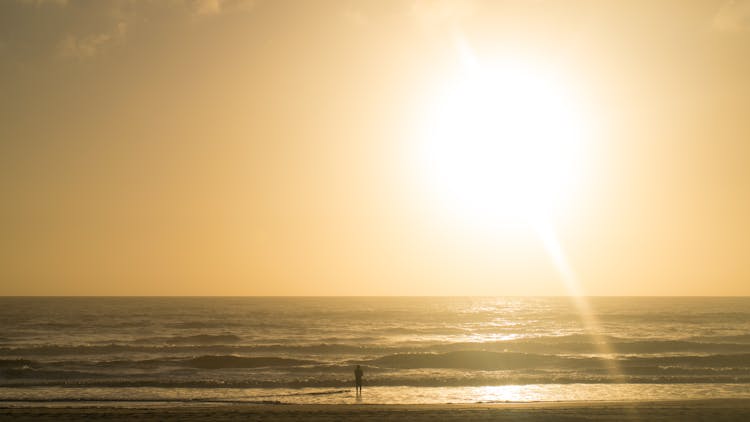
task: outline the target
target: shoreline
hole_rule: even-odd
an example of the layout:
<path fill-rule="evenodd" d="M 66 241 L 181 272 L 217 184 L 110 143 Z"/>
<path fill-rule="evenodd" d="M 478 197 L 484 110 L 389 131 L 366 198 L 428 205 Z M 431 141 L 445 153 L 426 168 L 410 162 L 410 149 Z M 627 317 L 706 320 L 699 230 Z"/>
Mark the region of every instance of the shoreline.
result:
<path fill-rule="evenodd" d="M 94 405 L 79 403 L 61 407 L 38 406 L 10 406 L 0 402 L 0 420 L 29 421 L 33 420 L 66 422 L 99 418 L 110 420 L 176 420 L 189 421 L 210 420 L 291 421 L 300 420 L 324 422 L 342 420 L 366 421 L 399 420 L 420 422 L 449 421 L 485 421 L 496 420 L 533 421 L 542 420 L 619 421 L 623 420 L 700 421 L 733 421 L 750 420 L 750 399 L 696 399 L 691 400 L 637 401 L 581 401 L 451 404 L 231 404 L 219 403 L 213 404 L 197 403 L 177 406 L 172 403 L 162 406 L 130 406 Z"/>

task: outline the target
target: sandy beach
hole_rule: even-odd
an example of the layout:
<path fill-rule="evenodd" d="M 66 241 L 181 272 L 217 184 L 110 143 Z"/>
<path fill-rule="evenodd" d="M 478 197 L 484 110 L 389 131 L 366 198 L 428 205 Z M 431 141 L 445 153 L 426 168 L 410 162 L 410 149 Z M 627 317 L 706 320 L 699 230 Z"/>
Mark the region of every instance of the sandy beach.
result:
<path fill-rule="evenodd" d="M 340 421 L 506 421 L 678 421 L 750 421 L 750 400 L 734 399 L 712 400 L 641 402 L 561 402 L 496 404 L 394 405 L 246 405 L 139 407 L 130 408 L 101 406 L 49 407 L 0 407 L 0 420 L 27 421 L 72 421 L 101 419 L 111 421 L 141 420 L 194 421 L 204 420 L 219 421 Z"/>

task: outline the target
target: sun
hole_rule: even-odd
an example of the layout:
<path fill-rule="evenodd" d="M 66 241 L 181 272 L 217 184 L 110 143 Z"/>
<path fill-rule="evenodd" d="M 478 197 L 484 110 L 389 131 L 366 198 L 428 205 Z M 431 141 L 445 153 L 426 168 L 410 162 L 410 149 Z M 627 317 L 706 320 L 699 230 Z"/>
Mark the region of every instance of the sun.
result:
<path fill-rule="evenodd" d="M 581 109 L 559 76 L 554 73 L 522 63 L 507 61 L 484 66 L 476 63 L 466 67 L 457 78 L 447 82 L 431 102 L 422 130 L 419 154 L 425 181 L 438 200 L 465 217 L 486 224 L 512 220 L 517 221 L 550 218 L 564 206 L 579 178 L 587 130 Z"/>

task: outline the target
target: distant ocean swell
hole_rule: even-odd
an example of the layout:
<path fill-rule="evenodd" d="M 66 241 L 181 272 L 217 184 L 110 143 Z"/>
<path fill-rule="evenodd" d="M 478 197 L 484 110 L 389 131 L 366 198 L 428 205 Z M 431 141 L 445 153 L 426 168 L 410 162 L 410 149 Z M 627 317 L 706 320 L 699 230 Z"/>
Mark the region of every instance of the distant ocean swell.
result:
<path fill-rule="evenodd" d="M 253 345 L 234 334 L 202 335 L 163 338 L 143 338 L 127 342 L 101 341 L 97 344 L 71 345 L 46 344 L 42 345 L 18 345 L 0 347 L 0 356 L 92 355 L 118 353 L 155 353 L 160 354 L 169 352 L 181 354 L 219 353 L 240 354 L 265 352 L 314 353 L 334 353 L 372 355 L 403 351 L 403 352 L 473 350 L 510 351 L 514 352 L 555 354 L 566 353 L 597 353 L 601 351 L 601 344 L 606 343 L 607 349 L 613 353 L 627 354 L 662 353 L 750 353 L 750 335 L 700 337 L 681 340 L 634 339 L 612 337 L 598 337 L 594 339 L 581 335 L 574 335 L 499 341 L 473 342 L 449 342 L 441 343 L 434 341 L 411 342 L 407 345 L 392 345 L 364 343 L 329 343 L 295 344 L 269 343 Z"/>

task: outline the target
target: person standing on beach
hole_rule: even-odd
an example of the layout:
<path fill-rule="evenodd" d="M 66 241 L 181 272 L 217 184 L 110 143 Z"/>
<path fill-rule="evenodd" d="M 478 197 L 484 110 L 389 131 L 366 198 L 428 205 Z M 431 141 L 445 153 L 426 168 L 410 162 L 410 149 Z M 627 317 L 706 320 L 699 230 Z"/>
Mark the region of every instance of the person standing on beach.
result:
<path fill-rule="evenodd" d="M 357 365 L 354 371 L 355 379 L 355 389 L 357 394 L 361 394 L 362 390 L 362 385 L 363 371 L 360 365 Z"/>

